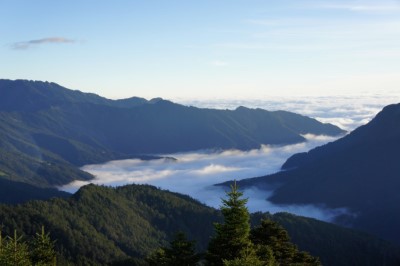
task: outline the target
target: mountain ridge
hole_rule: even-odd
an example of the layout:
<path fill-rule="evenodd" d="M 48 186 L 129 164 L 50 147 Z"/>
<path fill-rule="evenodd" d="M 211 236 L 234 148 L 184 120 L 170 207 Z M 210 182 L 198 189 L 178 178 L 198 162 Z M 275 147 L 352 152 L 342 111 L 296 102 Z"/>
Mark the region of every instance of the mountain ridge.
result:
<path fill-rule="evenodd" d="M 70 90 L 54 82 L 25 80 L 21 79 L 15 80 L 0 79 L 0 110 L 13 111 L 23 110 L 28 111 L 33 111 L 43 108 L 47 108 L 53 105 L 58 105 L 64 102 L 81 103 L 90 103 L 125 108 L 129 108 L 143 104 L 151 103 L 152 102 L 140 97 L 132 97 L 124 99 L 111 100 L 93 93 L 85 93 L 78 90 Z M 6 90 L 9 85 L 15 90 L 17 94 L 9 94 Z M 30 97 L 26 97 L 23 93 L 28 91 Z M 15 103 L 22 102 L 23 105 L 15 105 Z M 32 100 L 33 95 L 37 95 Z"/>
<path fill-rule="evenodd" d="M 342 134 L 344 131 L 333 125 L 321 123 L 314 119 L 293 113 L 280 111 L 272 112 L 260 109 L 238 108 L 234 110 L 226 110 L 204 109 L 177 104 L 160 98 L 155 98 L 149 101 L 135 97 L 119 100 L 110 100 L 94 94 L 70 90 L 55 83 L 21 80 L 0 80 L 0 149 L 9 154 L 0 165 L 0 170 L 6 173 L 6 177 L 15 181 L 21 181 L 40 186 L 62 185 L 76 179 L 87 180 L 93 178 L 77 168 L 83 165 L 103 162 L 111 160 L 133 158 L 144 155 L 165 154 L 205 149 L 235 149 L 246 150 L 259 148 L 263 144 L 291 144 L 305 141 L 301 134 L 310 133 L 332 135 Z M 37 177 L 37 168 L 43 169 L 46 174 L 44 179 Z M 19 168 L 26 169 L 25 174 L 18 173 Z M 59 165 L 68 175 L 56 169 Z"/>

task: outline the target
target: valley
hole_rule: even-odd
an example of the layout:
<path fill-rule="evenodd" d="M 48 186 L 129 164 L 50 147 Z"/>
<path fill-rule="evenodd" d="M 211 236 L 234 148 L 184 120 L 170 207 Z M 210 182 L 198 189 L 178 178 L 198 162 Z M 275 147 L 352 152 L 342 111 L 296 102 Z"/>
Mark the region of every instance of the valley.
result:
<path fill-rule="evenodd" d="M 364 122 L 376 124 L 373 113 L 381 107 L 377 101 L 362 113 L 345 99 L 341 105 L 347 112 L 325 111 L 321 113 L 319 105 L 312 105 L 312 101 L 325 101 L 321 99 L 290 104 L 295 111 L 307 105 L 307 112 L 338 125 L 345 125 L 347 132 L 332 124 L 323 124 L 312 118 L 286 111 L 268 111 L 258 108 L 239 107 L 234 109 L 215 109 L 186 106 L 160 99 L 147 100 L 136 97 L 117 101 L 66 89 L 54 83 L 3 80 L 2 102 L 1 151 L 1 202 L 12 205 L 2 205 L 0 214 L 6 234 L 12 231 L 11 222 L 16 219 L 26 221 L 15 228 L 25 233 L 31 232 L 42 223 L 62 242 L 55 247 L 66 252 L 59 259 L 80 264 L 83 259 L 95 264 L 116 263 L 120 260 L 128 260 L 140 265 L 151 250 L 164 243 L 179 229 L 199 241 L 197 249 L 206 249 L 212 228 L 204 235 L 196 235 L 193 223 L 205 214 L 208 224 L 220 220 L 218 208 L 227 188 L 218 184 L 236 180 L 249 200 L 247 208 L 252 214 L 253 227 L 265 216 L 287 227 L 295 243 L 320 258 L 324 265 L 350 265 L 348 258 L 338 262 L 327 250 L 332 240 L 331 231 L 346 240 L 333 243 L 339 254 L 347 253 L 340 246 L 357 243 L 360 249 L 348 246 L 357 261 L 382 261 L 384 255 L 389 265 L 395 265 L 400 255 L 395 244 L 396 234 L 392 239 L 366 222 L 363 217 L 376 214 L 373 208 L 361 214 L 349 200 L 339 204 L 331 204 L 317 199 L 303 201 L 301 196 L 285 198 L 281 192 L 292 185 L 291 173 L 309 161 L 320 160 L 319 151 L 346 141 L 368 126 L 357 127 Z M 126 217 L 142 225 L 142 229 L 128 222 L 125 229 L 109 227 L 110 221 L 105 220 L 104 211 L 114 217 Z M 69 242 L 85 241 L 102 238 L 103 244 L 88 251 L 84 246 L 71 247 Z M 373 236 L 321 222 L 320 220 L 363 230 L 387 239 L 390 243 Z M 319 227 L 317 235 L 321 238 L 317 248 L 305 234 Z M 380 210 L 391 217 L 382 220 L 396 222 L 393 207 Z M 122 234 L 139 234 L 134 243 L 123 238 Z M 167 210 L 153 212 L 170 201 L 176 202 Z M 29 94 L 29 98 L 13 96 L 19 89 Z M 293 186 L 297 189 L 304 185 L 314 187 L 312 183 L 304 183 L 305 178 Z M 20 104 L 8 105 L 11 96 L 21 100 Z M 358 100 L 359 106 L 368 106 L 370 98 Z M 265 101 L 265 106 L 279 106 L 279 102 Z M 196 206 L 183 210 L 187 200 Z M 88 237 L 78 237 L 79 231 L 86 232 Z M 374 241 L 373 251 L 365 244 Z M 301 191 L 313 196 L 304 186 Z M 367 249 L 371 256 L 362 258 Z M 394 130 L 389 131 L 395 139 L 397 135 Z M 130 145 L 121 145 L 115 141 L 120 141 Z M 66 224 L 61 217 L 69 217 Z M 114 233 L 122 236 L 114 239 Z M 108 250 L 104 254 L 97 250 Z M 28 100 L 37 97 L 34 102 Z M 308 151 L 310 159 L 305 157 Z M 189 219 L 185 224 L 182 219 Z"/>
<path fill-rule="evenodd" d="M 238 0 L 164 1 L 99 1 L 3 0 L 0 6 L 0 266 L 323 266 L 400 266 L 400 0 L 325 0 L 245 1 Z"/>

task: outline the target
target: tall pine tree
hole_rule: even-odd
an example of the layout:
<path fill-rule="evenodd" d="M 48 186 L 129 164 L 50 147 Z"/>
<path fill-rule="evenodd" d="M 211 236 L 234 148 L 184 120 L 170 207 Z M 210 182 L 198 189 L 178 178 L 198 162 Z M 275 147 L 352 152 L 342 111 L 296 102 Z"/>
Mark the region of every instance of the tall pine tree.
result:
<path fill-rule="evenodd" d="M 238 190 L 238 187 L 235 180 L 234 185 L 231 185 L 231 191 L 227 192 L 227 199 L 222 199 L 221 211 L 224 218 L 224 223 L 214 223 L 215 231 L 215 236 L 211 239 L 206 256 L 207 261 L 211 265 L 223 265 L 224 262 L 231 261 L 245 257 L 248 252 L 252 253 L 253 247 L 249 239 L 250 229 L 250 216 L 246 204 L 248 200 L 243 198 L 242 199 L 243 193 Z"/>

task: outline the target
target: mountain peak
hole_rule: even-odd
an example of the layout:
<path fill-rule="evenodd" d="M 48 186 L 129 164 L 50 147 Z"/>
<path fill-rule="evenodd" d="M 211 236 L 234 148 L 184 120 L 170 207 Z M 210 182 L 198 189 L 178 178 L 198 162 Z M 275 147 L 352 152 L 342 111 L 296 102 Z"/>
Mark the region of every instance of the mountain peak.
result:
<path fill-rule="evenodd" d="M 157 103 L 164 100 L 164 99 L 160 97 L 155 97 L 157 98 L 152 98 L 149 102 L 153 104 Z"/>

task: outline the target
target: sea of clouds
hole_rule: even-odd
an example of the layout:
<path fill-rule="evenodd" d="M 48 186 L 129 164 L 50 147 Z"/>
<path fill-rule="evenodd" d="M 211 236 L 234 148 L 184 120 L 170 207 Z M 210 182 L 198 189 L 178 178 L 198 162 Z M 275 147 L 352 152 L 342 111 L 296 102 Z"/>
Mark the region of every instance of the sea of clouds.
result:
<path fill-rule="evenodd" d="M 282 110 L 289 111 L 311 117 L 325 123 L 331 123 L 345 130 L 350 131 L 361 125 L 368 123 L 384 106 L 400 102 L 400 92 L 387 91 L 381 94 L 371 93 L 366 93 L 359 95 L 340 95 L 318 96 L 284 96 L 280 97 L 276 96 L 264 96 L 258 99 L 204 99 L 200 100 L 194 99 L 176 99 L 174 101 L 187 105 L 205 108 L 228 109 L 234 109 L 239 106 L 243 106 L 251 108 L 260 108 L 271 111 Z"/>
<path fill-rule="evenodd" d="M 294 145 L 278 146 L 265 145 L 260 149 L 247 151 L 231 150 L 219 152 L 199 151 L 171 154 L 160 154 L 166 158 L 148 161 L 136 159 L 113 161 L 96 165 L 87 165 L 81 168 L 97 177 L 91 183 L 113 186 L 117 186 L 134 183 L 139 184 L 150 184 L 160 188 L 189 195 L 203 203 L 216 208 L 220 206 L 222 197 L 224 197 L 226 188 L 213 186 L 214 184 L 236 179 L 241 179 L 266 175 L 277 172 L 288 157 L 296 153 L 306 151 L 336 139 L 335 137 L 305 135 L 306 142 Z M 188 100 L 174 100 L 183 104 L 201 107 L 224 109 L 234 109 L 239 106 L 245 106 L 251 108 L 261 108 L 269 110 L 286 110 L 309 116 L 324 122 L 332 123 L 348 131 L 368 122 L 386 105 L 400 100 L 399 96 L 365 95 L 361 97 L 338 97 L 278 98 L 259 100 L 210 100 L 206 101 Z M 245 197 L 249 197 L 248 207 L 251 212 L 260 211 L 267 211 L 272 213 L 285 211 L 326 221 L 331 221 L 339 215 L 348 214 L 348 210 L 344 208 L 336 209 L 327 209 L 322 206 L 308 205 L 275 205 L 267 200 L 274 192 L 254 188 L 244 189 Z M 72 193 L 89 182 L 75 181 L 61 188 Z"/>

